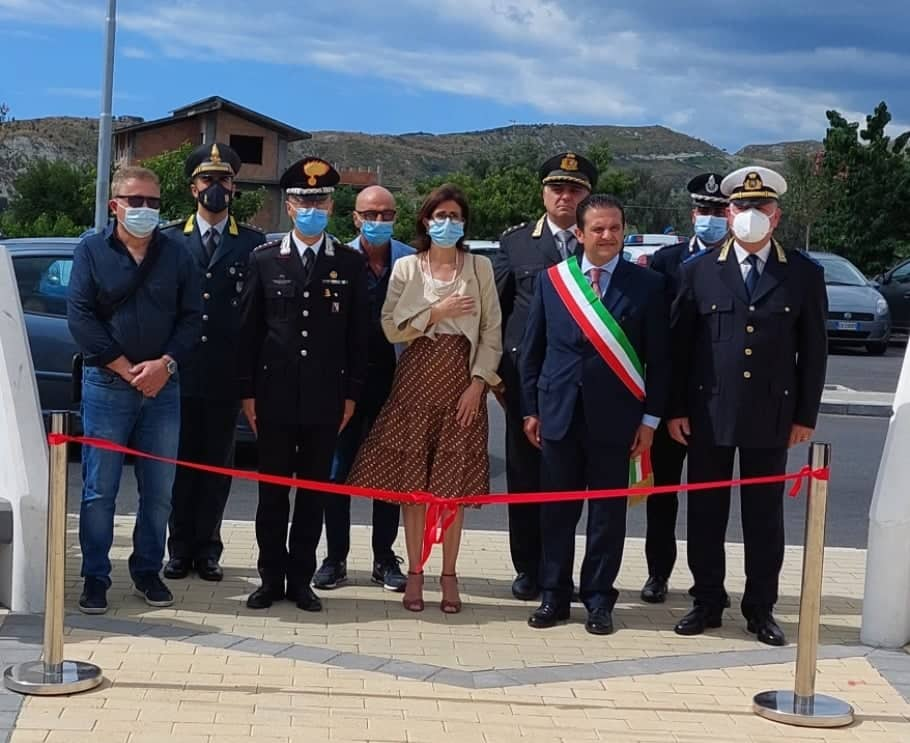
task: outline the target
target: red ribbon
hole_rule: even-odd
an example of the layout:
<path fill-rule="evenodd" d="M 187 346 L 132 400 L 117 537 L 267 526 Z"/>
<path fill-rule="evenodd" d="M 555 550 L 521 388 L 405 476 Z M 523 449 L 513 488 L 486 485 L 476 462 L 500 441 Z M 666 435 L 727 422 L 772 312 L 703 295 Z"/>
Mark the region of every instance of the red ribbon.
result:
<path fill-rule="evenodd" d="M 793 481 L 788 496 L 797 497 L 806 481 L 814 479 L 828 482 L 831 470 L 827 467 L 814 469 L 807 465 L 795 473 L 731 480 L 670 485 L 576 491 L 558 491 L 526 493 L 481 494 L 447 498 L 420 491 L 407 493 L 260 473 L 179 460 L 143 452 L 102 439 L 97 438 L 50 433 L 47 440 L 52 447 L 73 443 L 234 478 L 288 487 L 391 501 L 406 505 L 427 505 L 421 564 L 421 569 L 429 557 L 434 545 L 442 543 L 446 531 L 456 519 L 458 507 L 495 504 L 557 502 L 699 491 L 730 487 L 777 483 Z"/>

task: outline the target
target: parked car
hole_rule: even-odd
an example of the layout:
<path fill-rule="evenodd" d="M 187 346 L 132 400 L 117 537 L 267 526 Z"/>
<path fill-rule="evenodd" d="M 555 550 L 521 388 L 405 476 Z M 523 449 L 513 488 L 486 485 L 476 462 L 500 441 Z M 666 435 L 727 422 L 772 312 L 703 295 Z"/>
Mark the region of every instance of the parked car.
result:
<path fill-rule="evenodd" d="M 910 333 L 910 258 L 893 267 L 884 273 L 875 277 L 875 285 L 887 302 L 891 316 L 892 330 L 904 333 Z"/>
<path fill-rule="evenodd" d="M 486 256 L 492 259 L 494 255 L 499 249 L 499 240 L 475 240 L 471 239 L 466 241 L 467 246 L 470 252 Z"/>
<path fill-rule="evenodd" d="M 72 360 L 78 350 L 69 330 L 66 318 L 66 293 L 72 269 L 74 249 L 80 238 L 21 238 L 0 241 L 10 253 L 25 319 L 26 330 L 36 375 L 40 404 L 45 417 L 50 411 L 68 409 L 73 412 L 77 430 L 82 430 L 79 421 L 79 405 L 73 402 Z M 238 441 L 253 441 L 253 435 L 242 414 L 238 420 Z"/>
<path fill-rule="evenodd" d="M 650 261 L 650 257 L 661 248 L 670 245 L 678 244 L 688 239 L 679 235 L 657 234 L 631 234 L 624 237 L 623 257 L 629 261 L 647 267 Z"/>
<path fill-rule="evenodd" d="M 887 351 L 891 333 L 891 319 L 888 304 L 873 282 L 869 280 L 847 259 L 831 253 L 811 252 L 810 256 L 823 267 L 828 300 L 827 333 L 830 344 L 864 346 L 869 353 L 879 355 Z"/>

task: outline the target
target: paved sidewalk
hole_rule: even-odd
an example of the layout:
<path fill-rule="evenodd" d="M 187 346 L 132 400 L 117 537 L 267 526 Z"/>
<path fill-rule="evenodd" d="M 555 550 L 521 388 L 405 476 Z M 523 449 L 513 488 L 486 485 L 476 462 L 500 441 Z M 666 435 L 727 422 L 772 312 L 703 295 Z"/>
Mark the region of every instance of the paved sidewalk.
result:
<path fill-rule="evenodd" d="M 68 698 L 27 698 L 17 711 L 19 697 L 0 694 L 0 716 L 17 717 L 10 740 L 109 743 L 189 743 L 374 741 L 486 743 L 600 740 L 666 742 L 861 741 L 894 743 L 910 741 L 910 654 L 875 650 L 858 645 L 865 552 L 846 549 L 827 550 L 818 689 L 854 704 L 858 722 L 846 729 L 824 731 L 783 726 L 756 717 L 751 711 L 751 697 L 760 690 L 792 688 L 794 648 L 766 648 L 746 633 L 736 605 L 743 581 L 729 581 L 735 607 L 726 612 L 724 627 L 701 637 L 681 638 L 672 633 L 673 623 L 688 607 L 684 548 L 668 604 L 644 606 L 636 598 L 645 573 L 642 540 L 628 539 L 614 636 L 594 638 L 583 631 L 584 610 L 574 607 L 572 622 L 547 631 L 532 631 L 525 622 L 532 606 L 511 599 L 507 536 L 500 532 L 467 532 L 459 565 L 465 610 L 455 617 L 440 613 L 437 581 L 428 578 L 427 609 L 422 615 L 404 612 L 399 597 L 369 584 L 369 530 L 355 526 L 349 570 L 353 585 L 322 593 L 326 611 L 308 615 L 285 601 L 262 613 L 246 609 L 243 600 L 256 581 L 253 525 L 242 522 L 225 524 L 225 582 L 213 584 L 194 579 L 170 582 L 177 600 L 171 609 L 153 610 L 131 595 L 126 567 L 132 519 L 117 519 L 111 611 L 103 617 L 68 616 L 66 657 L 99 663 L 108 679 L 99 690 Z M 40 617 L 9 616 L 0 628 L 0 659 L 34 652 L 41 633 Z M 795 640 L 801 550 L 788 547 L 778 614 L 789 639 Z M 73 610 L 80 588 L 77 551 L 71 547 L 67 583 L 68 606 Z M 728 572 L 741 574 L 742 546 L 729 545 Z M 433 556 L 427 576 L 439 573 L 438 555 Z"/>

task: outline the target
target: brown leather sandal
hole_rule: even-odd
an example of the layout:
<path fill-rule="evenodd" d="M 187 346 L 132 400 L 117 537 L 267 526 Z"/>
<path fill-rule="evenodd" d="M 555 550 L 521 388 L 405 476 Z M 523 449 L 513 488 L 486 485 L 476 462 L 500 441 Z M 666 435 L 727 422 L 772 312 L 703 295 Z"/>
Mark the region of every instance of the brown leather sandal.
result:
<path fill-rule="evenodd" d="M 463 606 L 460 598 L 454 600 L 443 598 L 440 603 L 440 609 L 443 613 L 450 614 L 456 614 L 461 612 Z M 448 574 L 443 573 L 440 577 L 440 584 L 442 585 L 444 579 L 452 579 L 455 584 L 455 589 L 457 593 L 457 585 L 458 581 L 456 573 Z M 444 588 L 442 593 L 445 593 Z"/>
<path fill-rule="evenodd" d="M 420 612 L 424 610 L 425 604 L 422 594 L 424 580 L 424 576 L 423 572 L 416 572 L 408 571 L 407 583 L 402 601 L 403 607 L 407 610 L 413 612 Z M 416 589 L 417 597 L 412 594 L 409 597 L 409 592 Z"/>

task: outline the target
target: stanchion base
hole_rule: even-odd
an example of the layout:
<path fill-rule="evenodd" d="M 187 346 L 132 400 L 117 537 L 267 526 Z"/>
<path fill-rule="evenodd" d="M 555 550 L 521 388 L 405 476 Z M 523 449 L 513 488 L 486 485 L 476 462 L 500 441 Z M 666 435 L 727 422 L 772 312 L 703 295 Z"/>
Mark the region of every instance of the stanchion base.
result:
<path fill-rule="evenodd" d="M 854 720 L 854 711 L 851 705 L 838 699 L 824 695 L 817 694 L 809 698 L 798 697 L 791 691 L 767 691 L 757 694 L 753 699 L 753 710 L 757 715 L 777 722 L 804 727 L 839 727 L 851 724 Z"/>
<path fill-rule="evenodd" d="M 78 693 L 94 688 L 103 682 L 102 670 L 97 666 L 89 663 L 77 661 L 63 661 L 58 672 L 47 669 L 43 661 L 32 661 L 9 666 L 4 673 L 4 682 L 7 689 L 24 694 L 35 695 L 58 695 Z"/>

